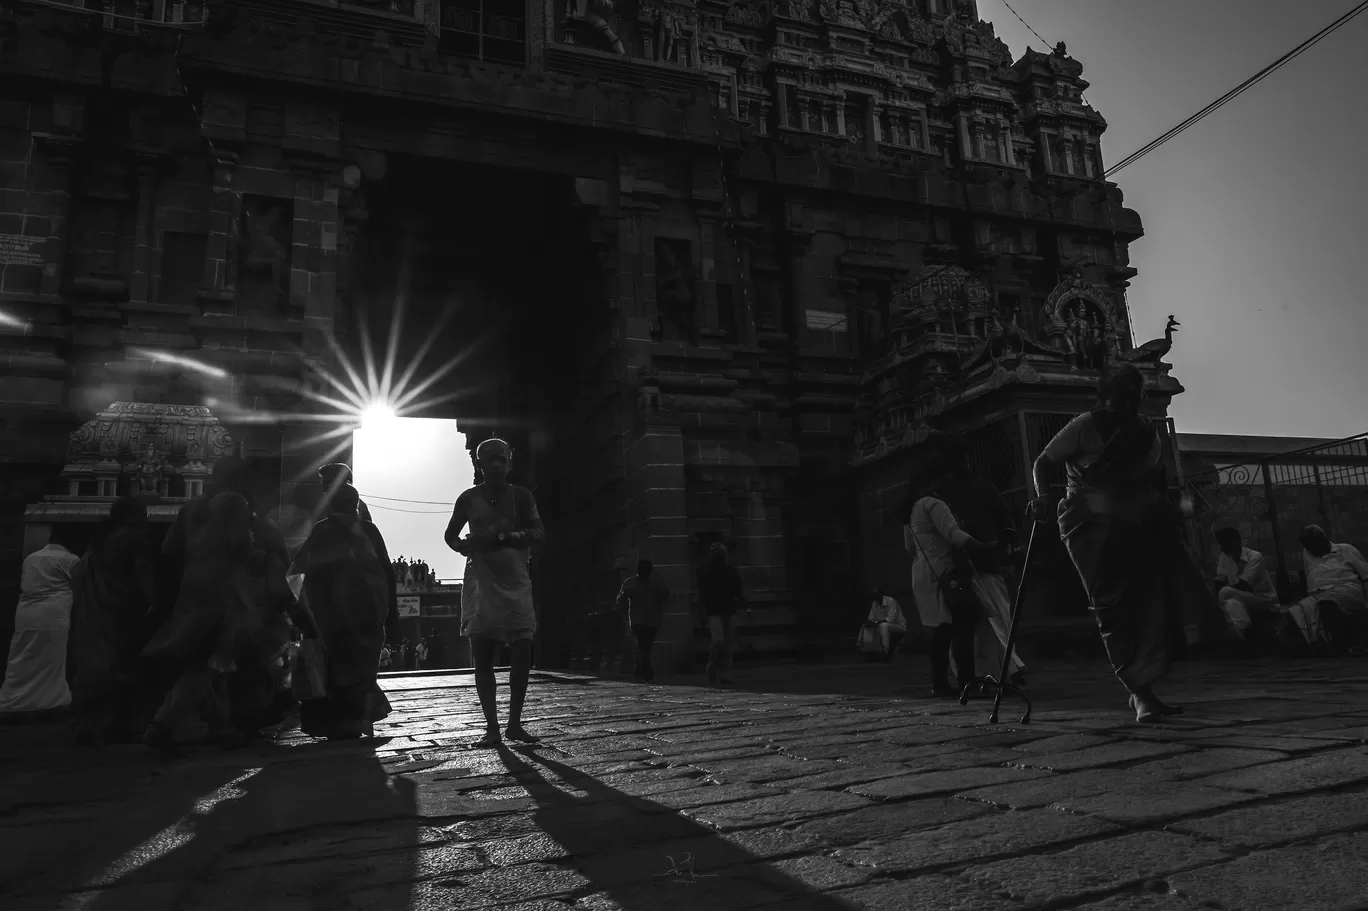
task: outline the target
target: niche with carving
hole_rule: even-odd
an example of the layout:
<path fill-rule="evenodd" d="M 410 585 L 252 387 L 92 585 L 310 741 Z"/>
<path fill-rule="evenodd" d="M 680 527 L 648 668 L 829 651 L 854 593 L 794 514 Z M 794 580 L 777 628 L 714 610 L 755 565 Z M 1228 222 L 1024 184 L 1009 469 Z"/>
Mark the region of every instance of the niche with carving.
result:
<path fill-rule="evenodd" d="M 240 225 L 239 268 L 237 298 L 240 312 L 278 312 L 286 310 L 289 303 L 293 218 L 293 200 L 244 195 Z"/>
<path fill-rule="evenodd" d="M 656 298 L 661 336 L 664 340 L 691 341 L 695 336 L 695 310 L 696 292 L 691 241 L 657 237 L 655 243 Z"/>

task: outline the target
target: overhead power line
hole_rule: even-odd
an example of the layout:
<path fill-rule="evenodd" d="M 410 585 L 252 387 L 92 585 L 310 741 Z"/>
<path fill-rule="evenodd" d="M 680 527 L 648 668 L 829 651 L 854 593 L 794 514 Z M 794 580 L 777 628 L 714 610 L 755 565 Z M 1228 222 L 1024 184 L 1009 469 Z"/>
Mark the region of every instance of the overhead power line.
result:
<path fill-rule="evenodd" d="M 1239 96 L 1358 16 L 1368 9 L 1368 0 L 1364 0 L 1339 18 L 1263 69 L 1210 104 L 1149 143 L 1127 156 L 1104 172 L 1103 177 L 1108 178 L 1142 158 Z"/>
<path fill-rule="evenodd" d="M 1024 19 L 1012 6 L 1007 0 L 1002 0 L 1004 5 L 1035 37 L 1041 41 L 1045 49 L 1049 50 L 1051 46 L 1049 42 Z"/>

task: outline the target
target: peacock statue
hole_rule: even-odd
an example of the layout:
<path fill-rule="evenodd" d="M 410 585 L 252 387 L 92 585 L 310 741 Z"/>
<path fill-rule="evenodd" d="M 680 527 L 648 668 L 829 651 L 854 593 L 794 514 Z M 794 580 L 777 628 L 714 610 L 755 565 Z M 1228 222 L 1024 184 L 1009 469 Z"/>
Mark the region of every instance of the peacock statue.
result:
<path fill-rule="evenodd" d="M 1173 315 L 1169 314 L 1163 338 L 1151 340 L 1137 346 L 1129 351 L 1118 353 L 1117 359 L 1124 362 L 1137 363 L 1156 363 L 1169 354 L 1172 348 L 1174 332 L 1181 324 L 1175 320 Z"/>

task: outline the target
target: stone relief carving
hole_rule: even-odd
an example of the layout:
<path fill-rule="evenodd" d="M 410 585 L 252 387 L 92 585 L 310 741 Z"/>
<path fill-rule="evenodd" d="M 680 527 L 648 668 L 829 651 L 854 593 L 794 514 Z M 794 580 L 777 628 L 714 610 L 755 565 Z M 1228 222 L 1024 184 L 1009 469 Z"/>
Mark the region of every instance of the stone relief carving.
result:
<path fill-rule="evenodd" d="M 283 308 L 289 300 L 289 276 L 291 265 L 291 244 L 293 204 L 290 200 L 244 195 L 240 232 L 239 304 L 246 310 L 268 311 Z"/>
<path fill-rule="evenodd" d="M 626 51 L 622 41 L 607 17 L 615 14 L 614 0 L 569 0 L 567 7 L 567 19 L 573 22 L 582 23 L 595 31 L 603 42 L 614 54 L 625 55 Z"/>
<path fill-rule="evenodd" d="M 655 238 L 656 297 L 661 337 L 671 341 L 693 341 L 695 336 L 695 289 L 692 258 L 692 245 L 689 241 L 666 238 Z"/>

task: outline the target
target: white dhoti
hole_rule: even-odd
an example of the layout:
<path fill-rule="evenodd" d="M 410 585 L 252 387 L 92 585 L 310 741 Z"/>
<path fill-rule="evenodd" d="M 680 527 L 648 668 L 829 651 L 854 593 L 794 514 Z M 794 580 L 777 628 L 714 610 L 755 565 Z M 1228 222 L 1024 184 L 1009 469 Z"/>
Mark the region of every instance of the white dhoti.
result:
<path fill-rule="evenodd" d="M 38 623 L 36 629 L 34 624 L 25 622 L 21 606 L 11 644 L 3 685 L 0 689 L 0 714 L 38 712 L 64 707 L 71 703 L 71 695 L 66 676 L 68 629 L 55 623 Z"/>
<path fill-rule="evenodd" d="M 1356 584 L 1336 586 L 1322 591 L 1312 593 L 1287 610 L 1310 644 L 1323 639 L 1325 635 L 1320 616 L 1320 604 L 1325 603 L 1333 603 L 1341 609 L 1347 611 L 1360 611 L 1368 609 L 1365 600 L 1363 586 Z"/>
<path fill-rule="evenodd" d="M 1235 630 L 1241 633 L 1247 631 L 1252 624 L 1251 611 L 1255 613 L 1277 611 L 1279 607 L 1276 597 L 1267 596 L 1226 586 L 1221 589 L 1218 595 L 1218 600 L 1223 612 Z"/>

